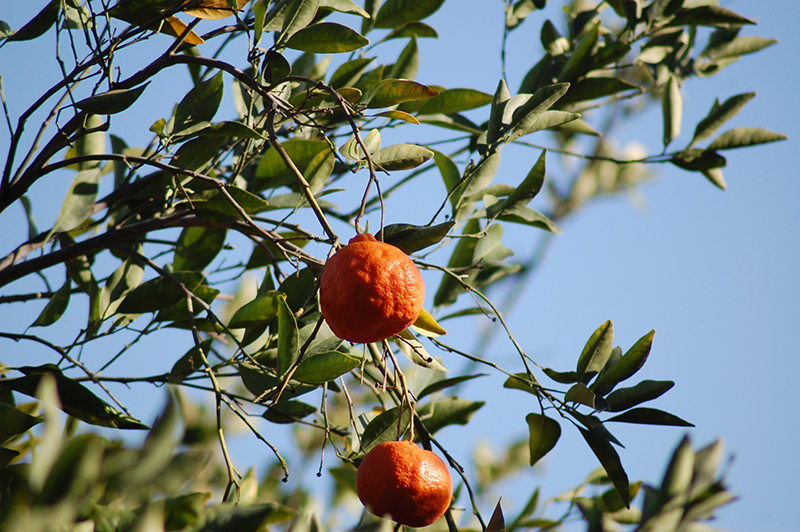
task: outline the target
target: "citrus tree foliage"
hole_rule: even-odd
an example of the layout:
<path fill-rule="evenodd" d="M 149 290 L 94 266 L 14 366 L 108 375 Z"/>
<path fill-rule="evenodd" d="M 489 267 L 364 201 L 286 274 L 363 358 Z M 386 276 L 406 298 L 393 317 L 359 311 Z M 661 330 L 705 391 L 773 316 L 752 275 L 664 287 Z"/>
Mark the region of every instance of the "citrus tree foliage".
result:
<path fill-rule="evenodd" d="M 630 481 L 616 450 L 615 423 L 691 427 L 682 417 L 645 405 L 673 387 L 672 380 L 636 380 L 637 371 L 655 351 L 653 330 L 630 346 L 616 346 L 612 320 L 589 332 L 573 367 L 543 368 L 515 339 L 490 295 L 501 282 L 525 279 L 537 263 L 515 261 L 503 228 L 523 225 L 544 246 L 560 221 L 595 198 L 624 191 L 651 177 L 650 164 L 669 163 L 724 188 L 725 151 L 784 139 L 777 133 L 753 127 L 724 126 L 755 94 L 723 94 L 703 117 L 682 117 L 682 92 L 687 79 L 710 77 L 740 58 L 775 43 L 749 34 L 754 21 L 708 0 L 614 0 L 572 3 L 552 21 L 541 15 L 547 0 L 507 1 L 505 27 L 483 30 L 538 32 L 545 53 L 532 60 L 519 88 L 498 79 L 495 92 L 414 81 L 421 60 L 418 41 L 439 36 L 427 20 L 445 0 L 252 0 L 52 0 L 16 32 L 3 21 L 1 54 L 24 54 L 29 41 L 57 36 L 60 77 L 15 115 L 5 106 L 9 135 L 0 184 L 0 209 L 29 227 L 29 238 L 0 258 L 0 303 L 5 314 L 44 297 L 41 313 L 25 330 L 2 330 L 4 377 L 0 382 L 0 523 L 4 530 L 242 530 L 326 528 L 326 515 L 311 512 L 308 491 L 268 436 L 276 425 L 290 425 L 299 448 L 310 457 L 328 451 L 319 472 L 335 481 L 331 508 L 352 494 L 356 465 L 364 453 L 382 441 L 411 436 L 444 457 L 456 475 L 456 506 L 436 528 L 546 529 L 580 517 L 592 531 L 626 524 L 638 530 L 676 530 L 708 517 L 731 497 L 718 470 L 724 453 L 719 442 L 695 452 L 687 439 L 678 446 L 658 487 Z M 406 332 L 381 344 L 350 345 L 333 336 L 318 311 L 317 284 L 327 256 L 355 233 L 368 230 L 411 255 L 429 278 L 427 308 Z M 485 402 L 458 394 L 478 366 L 506 375 L 505 385 L 538 405 L 526 414 L 528 439 L 475 479 L 436 438 L 442 428 L 473 434 L 470 418 Z M 563 437 L 583 439 L 602 465 L 573 491 L 553 501 L 542 501 L 532 488 L 520 513 L 510 517 L 480 495 L 502 476 L 540 461 Z M 515 367 L 500 367 L 479 352 L 465 352 L 447 342 L 448 322 L 487 319 L 520 356 Z M 663 118 L 652 154 L 623 155 L 608 134 L 650 105 L 661 106 Z M 116 360 L 151 356 L 138 341 L 179 330 L 184 343 L 159 352 L 171 362 L 172 371 L 144 376 L 111 375 Z M 230 456 L 226 438 L 235 419 L 274 457 L 275 468 L 260 479 Z M 117 381 L 149 394 L 151 387 L 170 384 L 169 401 L 152 428 L 112 392 Z M 38 228 L 32 215 L 33 188 L 66 176 L 73 179 L 52 227 Z M 173 103 L 172 112 L 141 132 L 116 127 L 118 117 L 141 112 L 150 98 Z M 392 203 L 389 196 L 401 189 L 433 201 L 425 223 L 383 224 L 386 213 L 398 220 L 418 206 Z M 26 367 L 14 353 L 28 342 L 44 345 L 52 355 L 50 364 Z M 504 184 L 495 179 L 505 149 L 529 150 L 531 168 L 503 168 Z M 69 343 L 50 340 L 49 327 L 67 320 L 78 324 Z M 188 72 L 193 84 L 186 94 L 161 79 L 170 71 Z M 259 276 L 257 294 L 237 297 L 237 280 L 247 273 Z M 114 436 L 113 429 L 148 432 L 141 446 Z M 216 409 L 209 413 L 189 400 L 198 390 L 213 397 Z M 102 340 L 104 359 L 84 363 L 80 354 Z M 377 520 L 365 514 L 343 526 L 373 529 Z M 235 115 L 220 111 L 224 93 L 233 96 Z M 404 44 L 397 56 L 383 54 L 387 41 Z M 680 131 L 694 129 L 689 144 L 675 145 Z M 463 359 L 470 370 L 445 372 Z"/>

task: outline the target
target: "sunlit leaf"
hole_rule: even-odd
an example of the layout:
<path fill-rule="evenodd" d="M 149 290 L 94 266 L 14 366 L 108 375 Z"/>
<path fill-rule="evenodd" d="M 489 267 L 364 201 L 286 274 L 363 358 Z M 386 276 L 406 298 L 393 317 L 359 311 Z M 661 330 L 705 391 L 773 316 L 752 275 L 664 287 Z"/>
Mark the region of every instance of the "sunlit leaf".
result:
<path fill-rule="evenodd" d="M 432 151 L 420 146 L 411 144 L 395 144 L 397 145 L 388 146 L 377 151 L 372 155 L 373 161 L 378 168 L 387 171 L 406 170 L 415 168 L 423 164 L 435 155 Z"/>
<path fill-rule="evenodd" d="M 80 171 L 74 179 L 68 191 L 52 231 L 57 232 L 65 232 L 70 231 L 78 227 L 88 220 L 92 213 L 98 192 L 102 171 L 99 167 Z"/>
<path fill-rule="evenodd" d="M 303 358 L 292 377 L 297 381 L 309 384 L 323 384 L 333 380 L 355 368 L 361 364 L 362 358 L 337 351 L 330 351 Z"/>
<path fill-rule="evenodd" d="M 709 150 L 724 150 L 750 146 L 779 141 L 788 139 L 785 135 L 764 129 L 752 127 L 738 127 L 727 131 L 715 138 L 707 148 Z"/>
<path fill-rule="evenodd" d="M 344 25 L 332 22 L 320 22 L 299 30 L 290 37 L 284 46 L 288 48 L 315 53 L 342 53 L 356 50 L 369 44 L 369 40 L 354 30 Z"/>
<path fill-rule="evenodd" d="M 435 13 L 444 2 L 444 0 L 386 0 L 381 6 L 375 18 L 374 27 L 378 28 L 391 29 L 412 22 L 420 21 Z"/>
<path fill-rule="evenodd" d="M 652 330 L 637 341 L 613 366 L 607 369 L 603 373 L 592 386 L 595 389 L 615 384 L 624 381 L 633 375 L 643 366 L 647 359 L 651 349 L 655 331 Z"/>
<path fill-rule="evenodd" d="M 422 308 L 419 315 L 416 320 L 411 326 L 412 330 L 426 337 L 433 338 L 448 334 L 446 330 L 438 324 L 431 314 L 426 309 Z"/>
<path fill-rule="evenodd" d="M 187 14 L 198 18 L 215 20 L 225 18 L 234 15 L 235 11 L 231 6 L 232 0 L 201 0 L 198 7 L 183 11 Z M 250 0 L 234 0 L 239 10 L 243 9 Z"/>
<path fill-rule="evenodd" d="M 428 99 L 417 113 L 421 115 L 432 114 L 450 114 L 473 109 L 488 105 L 492 100 L 492 95 L 473 89 L 459 88 L 441 91 L 438 95 Z"/>
<path fill-rule="evenodd" d="M 737 114 L 744 106 L 749 101 L 756 95 L 754 92 L 736 95 L 731 97 L 720 105 L 717 99 L 708 114 L 697 124 L 692 141 L 688 147 L 692 146 L 696 143 L 711 137 L 723 124 Z"/>
<path fill-rule="evenodd" d="M 369 108 L 381 108 L 393 106 L 405 102 L 419 100 L 436 96 L 440 93 L 436 90 L 414 81 L 401 79 L 386 79 L 373 84 L 364 95 L 363 99 Z"/>
<path fill-rule="evenodd" d="M 585 374 L 599 373 L 602 370 L 611 354 L 613 346 L 614 332 L 613 322 L 609 320 L 601 325 L 590 337 L 587 341 L 579 357 L 577 364 L 576 371 L 580 379 L 583 379 Z"/>

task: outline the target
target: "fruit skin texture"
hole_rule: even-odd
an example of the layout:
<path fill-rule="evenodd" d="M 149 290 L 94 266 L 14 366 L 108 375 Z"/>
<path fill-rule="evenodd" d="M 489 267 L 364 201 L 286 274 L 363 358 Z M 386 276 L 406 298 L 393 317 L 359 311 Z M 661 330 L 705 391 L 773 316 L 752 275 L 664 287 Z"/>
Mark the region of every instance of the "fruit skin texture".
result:
<path fill-rule="evenodd" d="M 379 517 L 388 516 L 397 523 L 416 528 L 430 525 L 439 519 L 446 511 L 450 505 L 452 494 L 452 481 L 447 466 L 437 455 L 430 451 L 422 449 L 411 441 L 392 441 L 379 444 L 367 453 L 357 470 L 356 485 L 359 498 L 369 511 Z"/>
<path fill-rule="evenodd" d="M 356 343 L 376 342 L 394 336 L 415 322 L 422 308 L 424 297 L 424 284 L 419 270 L 410 258 L 397 247 L 378 241 L 371 234 L 363 233 L 353 238 L 327 261 L 320 280 L 320 305 L 322 314 L 333 332 L 340 338 Z"/>

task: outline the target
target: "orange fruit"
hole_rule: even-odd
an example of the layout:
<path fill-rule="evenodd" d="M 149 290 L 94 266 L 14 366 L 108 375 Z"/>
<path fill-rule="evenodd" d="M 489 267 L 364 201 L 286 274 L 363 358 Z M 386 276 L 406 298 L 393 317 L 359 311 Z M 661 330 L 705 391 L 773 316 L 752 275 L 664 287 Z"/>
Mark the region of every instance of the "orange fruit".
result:
<path fill-rule="evenodd" d="M 320 305 L 322 314 L 333 332 L 340 338 L 356 343 L 376 342 L 394 336 L 415 322 L 422 308 L 424 297 L 424 284 L 419 270 L 410 258 L 397 247 L 378 241 L 370 234 L 358 234 L 327 261 L 320 280 Z"/>
<path fill-rule="evenodd" d="M 450 505 L 452 493 L 452 481 L 447 466 L 437 455 L 430 451 L 422 449 L 411 441 L 392 441 L 379 444 L 367 453 L 357 470 L 356 484 L 358 497 L 369 511 L 379 517 L 388 516 L 395 522 L 412 527 L 422 527 L 430 525 L 439 519 L 447 510 Z"/>

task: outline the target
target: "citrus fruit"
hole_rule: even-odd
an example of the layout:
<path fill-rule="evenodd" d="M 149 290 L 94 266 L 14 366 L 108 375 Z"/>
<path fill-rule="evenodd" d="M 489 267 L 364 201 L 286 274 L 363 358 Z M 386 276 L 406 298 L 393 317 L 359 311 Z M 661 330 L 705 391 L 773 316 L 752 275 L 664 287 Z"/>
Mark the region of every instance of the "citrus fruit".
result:
<path fill-rule="evenodd" d="M 321 312 L 334 334 L 343 339 L 356 343 L 376 342 L 394 336 L 415 322 L 422 308 L 424 297 L 424 284 L 419 270 L 410 258 L 397 247 L 378 241 L 371 234 L 363 233 L 353 238 L 327 261 L 320 280 L 320 302 Z"/>
<path fill-rule="evenodd" d="M 452 493 L 452 481 L 447 466 L 437 455 L 430 451 L 422 449 L 411 441 L 392 441 L 379 444 L 367 453 L 357 470 L 356 484 L 358 497 L 369 511 L 379 517 L 388 516 L 395 522 L 412 527 L 423 527 L 432 524 L 444 514 L 450 505 Z"/>

